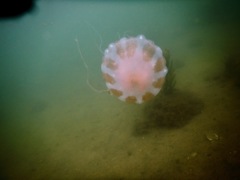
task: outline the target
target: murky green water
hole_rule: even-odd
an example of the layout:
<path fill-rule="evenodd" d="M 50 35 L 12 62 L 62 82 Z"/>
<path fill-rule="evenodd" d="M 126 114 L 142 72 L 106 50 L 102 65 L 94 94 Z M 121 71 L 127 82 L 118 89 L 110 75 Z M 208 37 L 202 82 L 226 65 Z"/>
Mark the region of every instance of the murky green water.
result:
<path fill-rule="evenodd" d="M 1 109 L 0 132 L 0 178 L 7 179 L 80 179 L 97 178 L 124 179 L 139 178 L 148 179 L 152 178 L 167 179 L 238 179 L 240 175 L 240 147 L 239 138 L 240 116 L 239 89 L 240 56 L 238 44 L 240 26 L 237 17 L 237 3 L 208 1 L 197 2 L 191 1 L 136 1 L 128 2 L 94 1 L 72 2 L 56 1 L 49 3 L 45 1 L 39 1 L 35 12 L 16 19 L 0 21 L 0 97 Z M 78 38 L 83 56 L 89 67 L 91 85 L 99 89 L 106 89 L 100 69 L 103 51 L 109 44 L 124 36 L 134 36 L 143 34 L 163 49 L 168 49 L 175 68 L 176 82 L 175 91 L 168 95 L 161 94 L 152 101 L 141 105 L 133 105 L 122 102 L 107 93 L 96 93 L 86 84 L 86 70 L 81 60 L 75 41 Z"/>

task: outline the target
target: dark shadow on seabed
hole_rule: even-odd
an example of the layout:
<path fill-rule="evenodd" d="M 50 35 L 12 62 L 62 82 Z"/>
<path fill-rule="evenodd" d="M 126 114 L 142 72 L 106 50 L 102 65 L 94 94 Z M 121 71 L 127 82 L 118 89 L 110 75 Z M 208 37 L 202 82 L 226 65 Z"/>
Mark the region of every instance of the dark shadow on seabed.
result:
<path fill-rule="evenodd" d="M 153 101 L 146 106 L 144 110 L 144 118 L 136 124 L 134 131 L 135 136 L 146 134 L 150 132 L 155 129 L 162 129 L 164 128 L 171 129 L 183 127 L 185 125 L 195 116 L 201 113 L 204 107 L 203 102 L 193 94 L 188 92 L 176 91 L 170 95 L 165 95 L 161 94 Z"/>

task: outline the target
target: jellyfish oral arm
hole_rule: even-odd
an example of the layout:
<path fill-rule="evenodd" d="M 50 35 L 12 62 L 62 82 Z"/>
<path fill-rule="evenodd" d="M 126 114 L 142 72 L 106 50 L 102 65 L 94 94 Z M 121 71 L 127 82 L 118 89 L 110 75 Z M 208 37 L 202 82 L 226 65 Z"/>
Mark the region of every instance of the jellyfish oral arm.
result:
<path fill-rule="evenodd" d="M 151 74 L 152 70 L 151 64 L 145 62 L 139 57 L 141 56 L 136 55 L 135 57 L 131 59 L 127 59 L 123 61 L 122 62 L 119 66 L 119 67 L 116 71 L 116 77 L 119 82 L 122 89 L 127 91 L 132 95 L 136 94 L 143 93 L 147 87 L 151 84 L 152 72 Z"/>

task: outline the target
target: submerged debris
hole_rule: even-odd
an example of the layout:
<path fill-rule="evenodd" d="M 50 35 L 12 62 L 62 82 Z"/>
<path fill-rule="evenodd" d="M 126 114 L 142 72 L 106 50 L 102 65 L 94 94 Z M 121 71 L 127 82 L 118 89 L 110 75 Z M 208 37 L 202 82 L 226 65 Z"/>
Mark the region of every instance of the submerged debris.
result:
<path fill-rule="evenodd" d="M 206 133 L 206 138 L 211 142 L 219 140 L 219 138 L 218 134 L 217 134 L 213 132 L 208 132 L 210 133 Z"/>
<path fill-rule="evenodd" d="M 187 158 L 187 160 L 189 160 L 194 158 L 199 154 L 196 152 L 192 152 Z"/>

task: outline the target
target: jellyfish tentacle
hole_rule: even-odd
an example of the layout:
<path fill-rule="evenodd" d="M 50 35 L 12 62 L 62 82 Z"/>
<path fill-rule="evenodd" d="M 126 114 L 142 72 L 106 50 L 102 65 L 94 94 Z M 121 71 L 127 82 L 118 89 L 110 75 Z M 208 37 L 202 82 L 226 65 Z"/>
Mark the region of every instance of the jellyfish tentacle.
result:
<path fill-rule="evenodd" d="M 106 92 L 109 91 L 105 89 L 103 90 L 98 89 L 93 86 L 89 79 L 91 79 L 88 77 L 90 77 L 88 64 L 87 64 L 85 60 L 82 52 L 80 46 L 78 38 L 76 36 L 75 40 L 77 47 L 80 57 L 81 60 L 84 65 L 84 66 L 86 70 L 86 76 L 87 74 L 86 81 L 87 85 L 94 91 L 98 93 Z"/>

